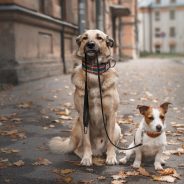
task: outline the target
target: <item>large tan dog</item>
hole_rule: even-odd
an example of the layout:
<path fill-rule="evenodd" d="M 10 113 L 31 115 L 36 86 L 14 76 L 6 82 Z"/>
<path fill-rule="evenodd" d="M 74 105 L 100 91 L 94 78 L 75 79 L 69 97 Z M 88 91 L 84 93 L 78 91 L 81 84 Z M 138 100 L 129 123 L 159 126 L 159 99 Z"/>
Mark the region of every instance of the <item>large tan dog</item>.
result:
<path fill-rule="evenodd" d="M 88 166 L 92 165 L 92 155 L 100 155 L 106 152 L 106 163 L 110 165 L 117 164 L 115 149 L 113 145 L 108 141 L 104 128 L 102 117 L 100 100 L 100 96 L 98 84 L 98 77 L 95 72 L 89 71 L 87 79 L 88 83 L 89 102 L 90 120 L 87 132 L 87 134 L 84 133 L 83 116 L 84 90 L 85 91 L 85 68 L 81 65 L 74 69 L 72 77 L 72 81 L 76 88 L 74 95 L 74 100 L 75 106 L 78 112 L 79 116 L 72 130 L 70 138 L 66 138 L 56 137 L 52 138 L 49 144 L 52 151 L 56 153 L 64 153 L 73 151 L 82 158 L 81 163 L 83 165 Z M 110 49 L 113 45 L 113 40 L 108 36 L 99 30 L 88 30 L 83 34 L 77 37 L 76 41 L 78 45 L 78 49 L 76 54 L 84 63 L 85 53 L 86 51 L 88 53 L 86 58 L 88 67 L 95 66 L 96 58 L 97 57 L 95 53 L 98 53 L 98 57 L 101 68 L 107 67 L 110 62 L 111 54 Z M 110 138 L 114 144 L 117 144 L 119 140 L 121 134 L 121 130 L 119 126 L 116 122 L 117 111 L 119 102 L 119 97 L 117 89 L 117 84 L 118 74 L 114 68 L 109 68 L 109 70 L 104 69 L 100 75 L 102 86 L 103 103 L 104 111 L 105 116 L 107 124 L 107 130 Z"/>

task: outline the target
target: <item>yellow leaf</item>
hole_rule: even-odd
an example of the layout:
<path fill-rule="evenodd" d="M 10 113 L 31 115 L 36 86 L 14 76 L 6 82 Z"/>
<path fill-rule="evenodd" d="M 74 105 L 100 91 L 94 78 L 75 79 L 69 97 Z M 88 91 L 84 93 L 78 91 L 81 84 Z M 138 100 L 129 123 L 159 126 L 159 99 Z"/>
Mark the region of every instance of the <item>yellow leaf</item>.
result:
<path fill-rule="evenodd" d="M 158 181 L 162 181 L 165 182 L 163 181 L 170 183 L 174 183 L 176 179 L 177 178 L 175 178 L 171 176 L 167 175 L 168 176 L 152 176 L 153 180 Z"/>
<path fill-rule="evenodd" d="M 158 171 L 159 174 L 164 175 L 170 175 L 176 173 L 176 170 L 172 168 L 168 168 Z"/>

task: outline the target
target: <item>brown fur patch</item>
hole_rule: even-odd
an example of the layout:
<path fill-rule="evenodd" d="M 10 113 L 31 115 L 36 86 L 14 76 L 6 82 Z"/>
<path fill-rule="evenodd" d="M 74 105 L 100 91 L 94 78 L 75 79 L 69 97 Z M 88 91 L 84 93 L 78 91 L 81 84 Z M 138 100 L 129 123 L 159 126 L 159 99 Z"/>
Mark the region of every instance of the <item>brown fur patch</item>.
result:
<path fill-rule="evenodd" d="M 144 114 L 145 120 L 145 122 L 149 125 L 154 119 L 152 111 L 152 107 L 149 107 L 147 111 L 146 110 Z"/>
<path fill-rule="evenodd" d="M 160 107 L 159 109 L 160 113 L 160 120 L 161 118 L 163 125 L 164 123 L 165 117 L 165 113 L 164 109 Z"/>

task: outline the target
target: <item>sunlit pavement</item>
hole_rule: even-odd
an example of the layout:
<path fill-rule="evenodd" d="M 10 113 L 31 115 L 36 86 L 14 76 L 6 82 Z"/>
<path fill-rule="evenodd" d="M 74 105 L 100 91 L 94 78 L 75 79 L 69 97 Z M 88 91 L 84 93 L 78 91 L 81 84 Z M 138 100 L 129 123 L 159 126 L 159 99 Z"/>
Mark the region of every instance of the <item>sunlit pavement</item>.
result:
<path fill-rule="evenodd" d="M 139 172 L 131 172 L 128 177 L 128 171 L 134 171 L 131 167 L 133 160 L 125 165 L 109 166 L 104 165 L 104 158 L 94 159 L 95 165 L 92 167 L 83 167 L 79 165 L 80 161 L 78 157 L 72 154 L 56 155 L 49 152 L 47 145 L 49 139 L 54 136 L 69 136 L 72 124 L 77 115 L 73 105 L 73 94 L 74 88 L 71 83 L 70 79 L 70 75 L 63 75 L 63 76 L 44 79 L 37 81 L 26 83 L 0 92 L 0 183 L 4 184 L 8 183 L 13 184 L 33 184 L 76 183 L 92 184 L 95 183 L 109 184 L 113 180 L 112 175 L 117 175 L 121 171 L 125 171 L 123 180 L 129 183 L 155 183 L 151 175 L 159 175 L 154 170 L 152 158 L 143 160 L 142 166 L 149 172 L 151 176 L 141 176 Z M 167 150 L 174 150 L 181 149 L 173 154 L 169 151 L 165 158 L 168 159 L 164 168 L 173 168 L 181 175 L 181 179 L 176 179 L 174 183 L 184 183 L 184 151 L 182 151 L 182 145 L 184 149 L 184 66 L 183 62 L 172 60 L 146 59 L 117 63 L 116 67 L 119 73 L 119 90 L 121 102 L 119 107 L 118 118 L 120 124 L 124 135 L 122 146 L 126 146 L 132 141 L 136 126 L 142 118 L 135 106 L 139 104 L 153 105 L 157 106 L 167 100 L 173 104 L 170 108 L 166 118 L 168 139 L 169 144 Z M 118 158 L 122 157 L 124 153 L 118 153 Z M 113 182 L 118 184 L 118 179 Z M 121 177 L 119 180 L 123 182 Z"/>

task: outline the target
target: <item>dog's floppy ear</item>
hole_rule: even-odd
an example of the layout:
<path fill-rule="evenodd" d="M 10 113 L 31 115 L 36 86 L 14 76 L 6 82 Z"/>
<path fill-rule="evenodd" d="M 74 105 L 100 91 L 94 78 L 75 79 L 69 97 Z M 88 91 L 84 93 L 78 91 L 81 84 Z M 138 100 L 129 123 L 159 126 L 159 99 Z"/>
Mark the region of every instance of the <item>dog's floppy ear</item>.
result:
<path fill-rule="evenodd" d="M 80 35 L 76 37 L 76 42 L 79 47 L 81 43 L 81 35 Z"/>
<path fill-rule="evenodd" d="M 106 43 L 108 47 L 113 47 L 114 45 L 114 40 L 112 38 L 107 35 L 106 38 Z"/>
<path fill-rule="evenodd" d="M 149 106 L 141 105 L 137 105 L 137 109 L 139 109 L 140 113 L 143 115 L 145 115 L 145 113 L 150 107 Z"/>
<path fill-rule="evenodd" d="M 167 113 L 169 105 L 172 104 L 170 102 L 166 102 L 162 104 L 161 103 L 160 108 L 162 108 L 164 111 L 164 113 Z"/>

